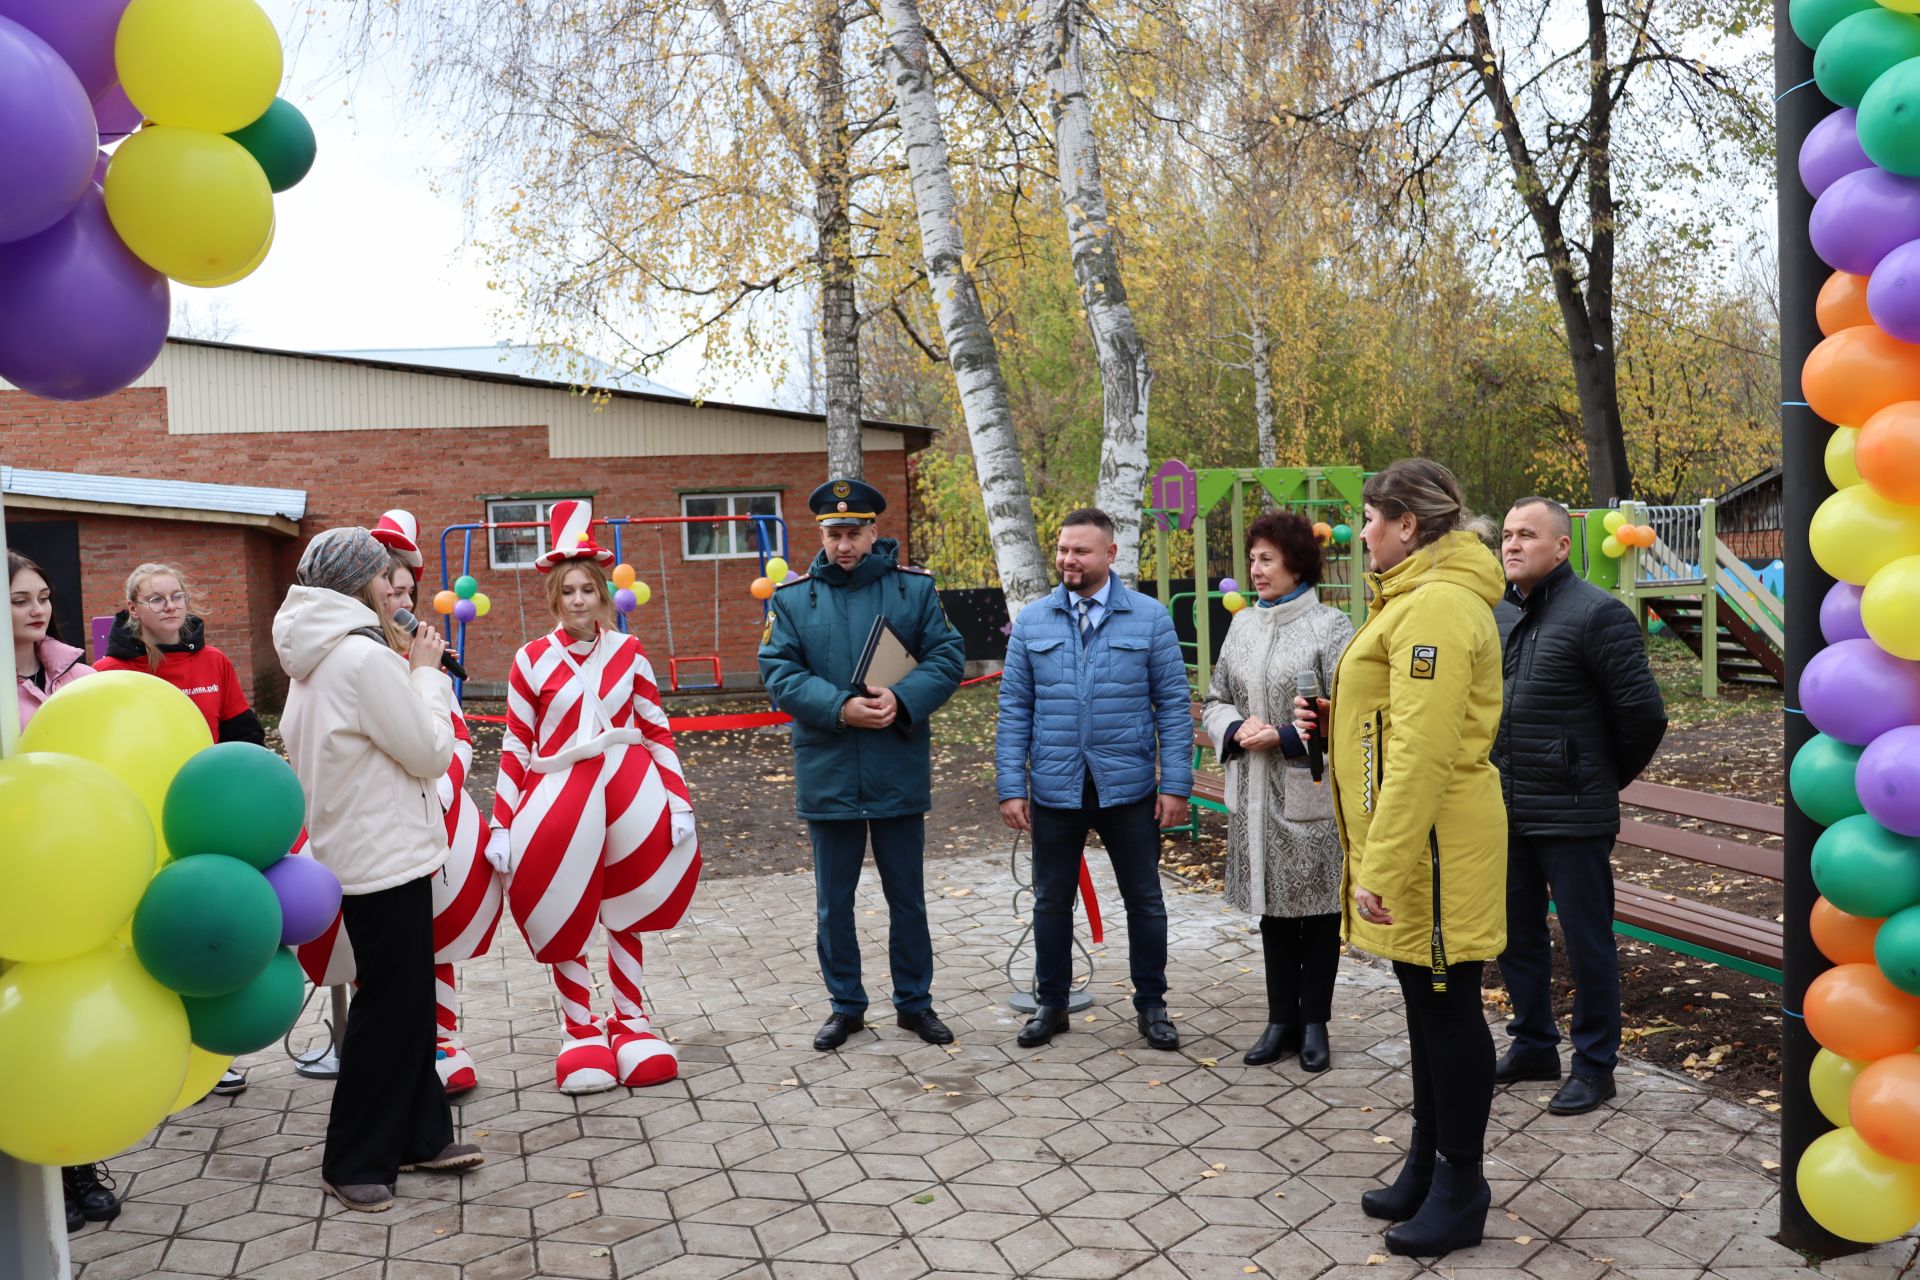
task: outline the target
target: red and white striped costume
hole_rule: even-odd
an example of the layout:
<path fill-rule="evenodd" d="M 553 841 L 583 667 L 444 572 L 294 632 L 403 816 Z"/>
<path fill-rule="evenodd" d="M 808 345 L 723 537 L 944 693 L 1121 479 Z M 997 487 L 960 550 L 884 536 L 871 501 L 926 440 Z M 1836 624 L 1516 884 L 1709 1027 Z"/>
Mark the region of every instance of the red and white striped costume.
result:
<path fill-rule="evenodd" d="M 568 641 L 560 629 L 520 649 L 508 680 L 507 721 L 491 826 L 507 832 L 512 868 L 506 899 L 537 960 L 553 966 L 566 1038 L 557 1071 L 560 1088 L 569 1093 L 662 1082 L 677 1075 L 677 1057 L 666 1040 L 654 1034 L 643 1007 L 641 933 L 674 928 L 687 911 L 702 865 L 695 835 L 673 840 L 674 816 L 691 828 L 692 805 L 652 669 L 636 638 L 602 628 L 592 641 Z M 592 1013 L 593 987 L 585 955 L 596 920 L 607 931 L 614 1016 L 600 1024 Z"/>
<path fill-rule="evenodd" d="M 451 713 L 456 748 L 448 770 L 437 782 L 450 856 L 432 879 L 436 983 L 437 1067 L 449 1094 L 463 1093 L 478 1084 L 474 1064 L 458 1035 L 454 965 L 487 953 L 503 911 L 502 883 L 484 856 L 484 824 L 480 810 L 465 788 L 473 754 L 470 732 L 458 706 Z M 317 987 L 354 983 L 356 972 L 351 945 L 339 915 L 326 932 L 296 949 L 301 965 Z M 294 852 L 304 849 L 304 833 Z"/>

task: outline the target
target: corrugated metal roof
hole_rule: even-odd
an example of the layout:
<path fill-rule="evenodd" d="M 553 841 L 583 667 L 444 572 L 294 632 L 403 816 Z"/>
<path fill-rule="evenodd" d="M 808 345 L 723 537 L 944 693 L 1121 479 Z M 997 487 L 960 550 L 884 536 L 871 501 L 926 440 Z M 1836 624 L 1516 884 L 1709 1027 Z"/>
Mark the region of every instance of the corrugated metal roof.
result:
<path fill-rule="evenodd" d="M 317 354 L 430 368 L 485 373 L 531 380 L 683 398 L 685 393 L 632 372 L 624 372 L 598 358 L 571 351 L 555 351 L 532 345 L 503 342 L 489 346 L 426 347 L 418 348 L 323 350 Z"/>
<path fill-rule="evenodd" d="M 304 515 L 308 499 L 305 490 L 245 486 L 33 470 L 0 465 L 0 491 L 15 495 L 115 504 L 283 517 L 298 522 Z"/>

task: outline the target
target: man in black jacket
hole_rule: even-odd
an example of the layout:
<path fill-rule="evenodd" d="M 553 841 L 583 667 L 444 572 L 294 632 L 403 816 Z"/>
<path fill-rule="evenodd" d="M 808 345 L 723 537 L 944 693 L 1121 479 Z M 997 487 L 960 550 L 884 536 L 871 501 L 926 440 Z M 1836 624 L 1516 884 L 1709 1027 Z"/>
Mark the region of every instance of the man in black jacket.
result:
<path fill-rule="evenodd" d="M 1608 593 L 1576 576 L 1567 562 L 1572 524 L 1566 508 L 1546 498 L 1519 498 L 1503 523 L 1502 554 L 1513 612 L 1502 608 L 1504 703 L 1493 756 L 1501 771 L 1509 822 L 1507 949 L 1498 960 L 1512 1000 L 1511 1046 L 1495 1068 L 1498 1082 L 1557 1080 L 1561 1075 L 1552 1002 L 1548 901 L 1555 904 L 1576 988 L 1571 1030 L 1574 1051 L 1571 1076 L 1548 1104 L 1554 1114 L 1584 1114 L 1611 1098 L 1621 1030 L 1618 958 L 1612 932 L 1614 902 L 1611 852 L 1620 827 L 1619 792 L 1646 767 L 1667 727 L 1663 701 L 1647 660 L 1639 626 L 1628 607 Z"/>

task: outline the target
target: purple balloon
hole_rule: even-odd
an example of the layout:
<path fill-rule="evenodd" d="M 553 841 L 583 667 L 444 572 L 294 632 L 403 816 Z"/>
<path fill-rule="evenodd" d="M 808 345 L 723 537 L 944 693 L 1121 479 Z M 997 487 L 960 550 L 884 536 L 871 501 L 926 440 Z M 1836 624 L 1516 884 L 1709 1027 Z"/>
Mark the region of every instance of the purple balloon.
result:
<path fill-rule="evenodd" d="M 1878 327 L 1891 336 L 1905 342 L 1920 342 L 1920 239 L 1896 247 L 1879 261 L 1869 280 L 1867 303 L 1870 314 Z"/>
<path fill-rule="evenodd" d="M 36 235 L 63 219 L 89 187 L 98 145 L 91 104 L 78 80 L 57 53 L 40 38 L 8 18 L 0 17 L 0 174 L 0 245 Z"/>
<path fill-rule="evenodd" d="M 113 53 L 118 24 L 130 0 L 0 0 L 0 16 L 11 19 L 40 37 L 67 63 L 91 99 L 99 96 L 119 80 Z"/>
<path fill-rule="evenodd" d="M 1237 591 L 1239 588 L 1236 580 L 1230 577 L 1225 577 L 1220 580 L 1218 588 L 1222 593 L 1229 593 Z"/>
<path fill-rule="evenodd" d="M 463 598 L 456 602 L 453 613 L 455 618 L 464 623 L 471 623 L 478 617 L 477 607 L 472 600 Z"/>
<path fill-rule="evenodd" d="M 283 919 L 282 945 L 297 946 L 318 938 L 329 928 L 338 914 L 342 896 L 341 885 L 333 873 L 315 858 L 305 855 L 293 855 L 280 858 L 263 872 L 279 900 Z"/>
<path fill-rule="evenodd" d="M 33 394 L 52 399 L 84 401 L 125 387 L 150 367 L 164 346 L 169 322 L 169 290 L 165 278 L 135 257 L 118 238 L 107 216 L 101 191 L 88 183 L 87 192 L 69 217 L 37 236 L 0 247 L 0 377 Z"/>
<path fill-rule="evenodd" d="M 1837 581 L 1822 601 L 1819 612 L 1819 623 L 1821 634 L 1830 646 L 1844 641 L 1869 638 L 1861 614 L 1862 586 Z"/>
<path fill-rule="evenodd" d="M 1920 663 L 1893 657 L 1869 639 L 1850 639 L 1832 645 L 1816 654 L 1804 668 L 1799 687 L 1802 707 L 1815 729 L 1843 742 L 1863 747 L 1890 730 L 1920 723 Z"/>
<path fill-rule="evenodd" d="M 613 595 L 614 608 L 621 614 L 628 614 L 634 611 L 637 607 L 638 602 L 636 593 L 628 588 L 618 588 Z"/>
<path fill-rule="evenodd" d="M 102 144 L 128 136 L 142 125 L 144 116 L 131 102 L 117 81 L 108 91 L 95 97 L 93 105 Z"/>
<path fill-rule="evenodd" d="M 1844 175 L 1832 184 L 1817 201 L 1809 222 L 1809 234 L 1815 252 L 1831 267 L 1854 274 L 1870 276 L 1883 257 L 1902 244 L 1920 238 L 1920 179 L 1901 177 L 1874 167 Z"/>
<path fill-rule="evenodd" d="M 1920 727 L 1910 725 L 1888 731 L 1874 740 L 1861 755 L 1855 773 L 1856 790 L 1868 814 L 1890 831 L 1910 837 L 1920 837 Z"/>
<path fill-rule="evenodd" d="M 1865 154 L 1858 141 L 1856 127 L 1857 114 L 1853 108 L 1843 108 L 1825 117 L 1808 134 L 1799 152 L 1798 167 L 1803 184 L 1816 199 L 1837 180 L 1849 173 L 1872 167 L 1872 162 Z"/>

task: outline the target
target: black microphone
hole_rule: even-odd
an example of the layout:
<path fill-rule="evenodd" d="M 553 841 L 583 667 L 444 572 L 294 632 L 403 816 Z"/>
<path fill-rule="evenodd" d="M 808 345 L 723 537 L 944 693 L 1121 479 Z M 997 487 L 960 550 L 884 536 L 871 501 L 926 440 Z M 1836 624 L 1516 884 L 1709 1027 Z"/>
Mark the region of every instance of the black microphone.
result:
<path fill-rule="evenodd" d="M 392 617 L 393 623 L 410 637 L 416 635 L 422 624 L 407 608 L 396 609 Z M 454 655 L 450 646 L 442 655 L 440 662 L 442 669 L 455 679 L 466 681 L 469 677 L 462 665 Z"/>
<path fill-rule="evenodd" d="M 1316 784 L 1321 783 L 1324 772 L 1324 742 L 1318 719 L 1319 713 L 1318 700 L 1320 694 L 1318 672 L 1304 671 L 1296 674 L 1296 695 L 1306 700 L 1315 717 L 1313 729 L 1303 736 L 1308 755 L 1310 774 Z"/>

